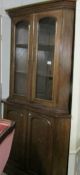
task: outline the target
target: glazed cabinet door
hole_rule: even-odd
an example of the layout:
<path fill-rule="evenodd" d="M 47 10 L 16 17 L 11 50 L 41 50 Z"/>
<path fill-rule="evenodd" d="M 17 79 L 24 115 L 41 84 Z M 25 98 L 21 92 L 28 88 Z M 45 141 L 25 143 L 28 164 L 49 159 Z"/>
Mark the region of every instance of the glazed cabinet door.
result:
<path fill-rule="evenodd" d="M 10 86 L 10 91 L 11 97 L 15 98 L 16 99 L 23 100 L 27 98 L 28 100 L 28 96 L 29 78 L 29 70 L 30 63 L 29 65 L 29 60 L 31 57 L 31 47 L 32 43 L 31 41 L 32 35 L 31 37 L 32 29 L 32 18 L 30 16 L 24 17 L 15 17 L 12 22 L 12 40 L 11 63 L 11 76 L 10 80 L 11 80 Z"/>
<path fill-rule="evenodd" d="M 34 32 L 34 38 L 33 42 L 34 46 L 33 53 L 33 72 L 32 77 L 33 75 L 32 84 L 32 100 L 36 105 L 36 103 L 42 106 L 43 105 L 46 107 L 50 107 L 59 110 L 67 112 L 69 112 L 69 108 L 71 88 L 71 73 L 72 63 L 71 65 L 72 60 L 73 34 L 74 19 L 74 15 L 73 11 L 67 10 L 55 10 L 53 11 L 49 11 L 41 13 L 38 13 L 34 15 L 34 23 L 35 27 Z"/>
<path fill-rule="evenodd" d="M 25 159 L 25 147 L 27 136 L 25 135 L 27 135 L 26 131 L 27 125 L 27 112 L 25 110 L 21 110 L 18 108 L 15 107 L 17 106 L 13 106 L 7 105 L 7 109 L 5 113 L 5 116 L 4 117 L 8 119 L 12 120 L 16 122 L 16 127 L 15 131 L 14 138 L 13 142 L 10 156 L 10 160 L 14 162 L 16 166 L 20 169 L 23 169 L 24 171 Z"/>
<path fill-rule="evenodd" d="M 50 11 L 36 14 L 34 17 L 34 21 L 35 29 L 34 36 L 35 40 L 34 45 L 34 64 L 33 75 L 32 96 L 32 100 L 35 102 L 40 103 L 46 106 L 55 106 L 57 102 L 58 88 L 58 78 L 59 64 L 60 46 L 61 36 L 62 18 L 62 10 L 58 11 Z"/>

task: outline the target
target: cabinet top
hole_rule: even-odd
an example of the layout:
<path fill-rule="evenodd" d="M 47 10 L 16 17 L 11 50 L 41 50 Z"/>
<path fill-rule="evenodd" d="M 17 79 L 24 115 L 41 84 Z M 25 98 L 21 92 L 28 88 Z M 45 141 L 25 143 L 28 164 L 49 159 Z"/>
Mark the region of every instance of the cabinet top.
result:
<path fill-rule="evenodd" d="M 6 12 L 12 17 L 20 16 L 26 14 L 30 14 L 45 11 L 43 10 L 47 11 L 50 10 L 65 9 L 63 8 L 71 9 L 75 9 L 76 4 L 76 0 L 51 0 L 49 1 L 36 3 L 28 5 L 18 7 L 10 9 L 6 9 Z"/>

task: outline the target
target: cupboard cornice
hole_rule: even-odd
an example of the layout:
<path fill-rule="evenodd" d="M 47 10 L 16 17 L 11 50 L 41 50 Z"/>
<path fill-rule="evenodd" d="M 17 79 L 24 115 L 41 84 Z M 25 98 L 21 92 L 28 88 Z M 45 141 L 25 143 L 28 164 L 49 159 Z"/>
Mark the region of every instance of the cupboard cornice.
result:
<path fill-rule="evenodd" d="M 76 5 L 76 0 L 54 0 L 52 1 L 42 2 L 28 5 L 14 8 L 10 9 L 7 9 L 6 12 L 12 17 L 20 16 L 26 14 L 31 14 L 35 13 L 39 12 L 37 13 L 41 12 L 46 11 L 50 10 L 48 11 L 52 10 L 63 9 L 63 8 L 68 9 L 75 9 Z"/>

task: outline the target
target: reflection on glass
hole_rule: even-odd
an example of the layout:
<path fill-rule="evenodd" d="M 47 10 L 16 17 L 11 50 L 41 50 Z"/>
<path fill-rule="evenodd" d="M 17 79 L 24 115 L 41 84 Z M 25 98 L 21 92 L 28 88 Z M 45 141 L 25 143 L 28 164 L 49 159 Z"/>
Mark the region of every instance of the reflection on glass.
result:
<path fill-rule="evenodd" d="M 55 38 L 55 31 L 56 21 L 55 19 L 51 17 L 46 17 L 48 18 L 44 18 L 39 21 L 38 30 L 38 44 L 37 61 L 37 65 L 36 82 L 36 98 L 38 98 L 48 100 L 52 100 L 52 95 L 53 79 L 53 70 L 52 72 L 53 68 L 54 54 Z"/>
<path fill-rule="evenodd" d="M 14 86 L 15 90 L 15 93 L 21 95 L 25 95 L 26 93 L 26 85 L 27 81 L 26 83 L 27 73 L 27 69 L 28 53 L 28 36 L 29 26 L 28 24 L 24 22 L 21 22 L 17 24 L 16 27 L 16 49 L 15 58 L 16 56 L 15 63 L 15 88 Z"/>

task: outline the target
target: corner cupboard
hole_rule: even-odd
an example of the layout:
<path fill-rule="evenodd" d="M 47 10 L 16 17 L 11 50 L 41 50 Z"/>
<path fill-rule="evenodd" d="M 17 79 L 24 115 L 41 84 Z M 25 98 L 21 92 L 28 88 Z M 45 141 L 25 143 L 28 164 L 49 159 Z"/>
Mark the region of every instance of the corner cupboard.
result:
<path fill-rule="evenodd" d="M 67 175 L 68 159 L 69 143 L 70 131 L 70 127 L 71 115 L 70 117 L 72 82 L 73 45 L 74 31 L 75 0 L 67 0 L 53 0 L 53 1 L 35 4 L 7 10 L 8 14 L 10 15 L 12 24 L 11 31 L 11 54 L 10 77 L 10 94 L 8 99 L 4 101 L 4 117 L 12 120 L 16 121 L 16 129 L 12 148 L 10 158 L 6 167 L 6 171 L 10 175 L 14 175 L 14 173 L 26 175 Z"/>

